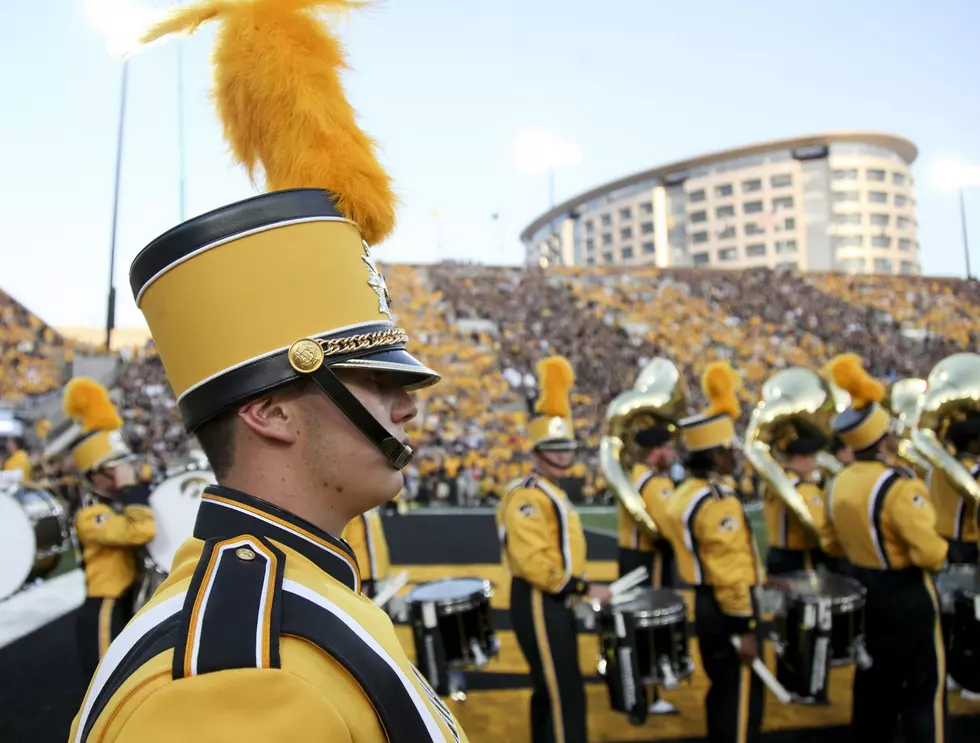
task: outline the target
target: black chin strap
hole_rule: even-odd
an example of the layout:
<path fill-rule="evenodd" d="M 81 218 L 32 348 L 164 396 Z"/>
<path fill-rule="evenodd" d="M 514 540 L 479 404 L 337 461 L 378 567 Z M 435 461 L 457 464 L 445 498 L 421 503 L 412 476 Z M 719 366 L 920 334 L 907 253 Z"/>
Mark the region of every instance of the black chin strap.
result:
<path fill-rule="evenodd" d="M 538 449 L 536 452 L 548 465 L 563 472 L 567 472 L 572 466 L 571 462 L 568 466 L 562 466 L 558 464 L 549 456 L 548 457 L 549 450 Z M 565 451 L 563 450 L 554 450 L 557 451 Z"/>
<path fill-rule="evenodd" d="M 317 385 L 348 418 L 385 456 L 392 467 L 401 470 L 411 462 L 415 454 L 412 448 L 403 444 L 390 433 L 360 402 L 326 364 L 309 374 Z"/>

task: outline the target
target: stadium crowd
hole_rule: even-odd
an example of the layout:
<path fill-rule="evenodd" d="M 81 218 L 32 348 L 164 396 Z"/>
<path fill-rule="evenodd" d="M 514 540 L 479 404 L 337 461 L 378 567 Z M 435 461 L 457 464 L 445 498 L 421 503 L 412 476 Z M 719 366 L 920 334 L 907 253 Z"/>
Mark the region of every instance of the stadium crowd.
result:
<path fill-rule="evenodd" d="M 527 269 L 446 262 L 426 267 L 391 265 L 385 269 L 397 323 L 407 330 L 420 356 L 444 376 L 441 385 L 419 392 L 420 413 L 412 431 L 419 456 L 406 472 L 406 499 L 427 503 L 473 504 L 499 495 L 507 483 L 529 471 L 521 433 L 536 400 L 535 364 L 545 355 L 558 351 L 571 359 L 577 377 L 572 403 L 582 454 L 573 475 L 585 500 L 603 496 L 604 485 L 594 474 L 604 411 L 613 396 L 632 386 L 638 370 L 655 356 L 667 356 L 686 372 L 694 406 L 702 405 L 696 374 L 709 360 L 730 358 L 747 381 L 742 393 L 746 417 L 762 382 L 777 369 L 797 365 L 819 368 L 833 355 L 860 347 L 871 372 L 883 379 L 925 375 L 938 360 L 960 348 L 975 346 L 980 294 L 976 283 L 913 277 L 852 276 L 757 269 L 735 272 L 636 267 Z M 115 389 L 132 446 L 159 472 L 187 459 L 195 445 L 181 427 L 178 411 L 158 357 L 150 347 L 126 351 Z M 71 345 L 24 308 L 0 293 L 0 340 L 0 397 L 15 399 L 56 389 L 62 382 Z"/>

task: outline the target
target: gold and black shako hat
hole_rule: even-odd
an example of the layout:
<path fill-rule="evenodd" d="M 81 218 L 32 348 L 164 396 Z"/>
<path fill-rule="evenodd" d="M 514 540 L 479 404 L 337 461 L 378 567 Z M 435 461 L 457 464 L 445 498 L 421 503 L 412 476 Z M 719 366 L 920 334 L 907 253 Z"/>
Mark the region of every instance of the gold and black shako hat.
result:
<path fill-rule="evenodd" d="M 334 373 L 336 369 L 382 370 L 396 375 L 407 390 L 436 384 L 440 376 L 407 352 L 408 334 L 394 324 L 386 282 L 369 250 L 393 231 L 396 200 L 388 176 L 374 154 L 374 143 L 358 127 L 339 80 L 344 51 L 314 10 L 343 10 L 358 4 L 344 0 L 250 0 L 241 3 L 207 2 L 181 10 L 146 33 L 145 42 L 213 20 L 221 21 L 214 54 L 215 96 L 230 150 L 254 178 L 261 169 L 269 192 L 198 216 L 162 234 L 137 255 L 130 270 L 131 289 L 148 323 L 189 433 L 220 413 L 268 391 L 303 378 L 310 378 L 398 469 L 407 465 L 414 455 L 363 407 Z"/>

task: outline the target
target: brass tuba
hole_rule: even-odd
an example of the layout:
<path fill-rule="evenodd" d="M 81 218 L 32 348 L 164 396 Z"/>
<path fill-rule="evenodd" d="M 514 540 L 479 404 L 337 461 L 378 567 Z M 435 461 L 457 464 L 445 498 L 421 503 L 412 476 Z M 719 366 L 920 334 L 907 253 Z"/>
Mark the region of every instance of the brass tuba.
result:
<path fill-rule="evenodd" d="M 763 385 L 762 398 L 752 413 L 745 434 L 745 455 L 759 475 L 793 513 L 813 538 L 819 538 L 819 531 L 810 514 L 805 502 L 782 467 L 777 463 L 772 453 L 773 444 L 790 434 L 828 436 L 830 419 L 836 411 L 835 401 L 829 384 L 814 371 L 801 367 L 792 367 L 776 373 Z M 825 465 L 821 459 L 819 464 L 835 472 L 842 468 L 836 460 Z M 828 452 L 826 459 L 833 460 Z"/>
<path fill-rule="evenodd" d="M 930 463 L 944 472 L 963 496 L 975 504 L 980 505 L 980 485 L 942 443 L 951 422 L 968 413 L 980 413 L 980 355 L 972 353 L 956 353 L 942 360 L 932 370 L 927 381 L 927 388 L 920 400 L 917 412 L 918 419 L 910 437 L 915 449 Z"/>
<path fill-rule="evenodd" d="M 911 440 L 912 431 L 916 428 L 920 401 L 927 388 L 926 380 L 918 378 L 907 378 L 895 382 L 888 388 L 885 406 L 893 416 L 894 426 L 893 430 L 899 439 L 899 456 L 905 463 L 921 472 L 928 470 L 931 465 L 916 449 Z"/>
<path fill-rule="evenodd" d="M 617 396 L 608 406 L 605 417 L 605 430 L 600 444 L 599 469 L 621 503 L 633 519 L 652 536 L 657 537 L 659 529 L 648 513 L 630 474 L 635 463 L 632 443 L 635 433 L 643 427 L 654 425 L 675 429 L 678 420 L 688 414 L 689 396 L 685 380 L 675 364 L 666 358 L 656 358 L 643 368 L 633 388 Z"/>

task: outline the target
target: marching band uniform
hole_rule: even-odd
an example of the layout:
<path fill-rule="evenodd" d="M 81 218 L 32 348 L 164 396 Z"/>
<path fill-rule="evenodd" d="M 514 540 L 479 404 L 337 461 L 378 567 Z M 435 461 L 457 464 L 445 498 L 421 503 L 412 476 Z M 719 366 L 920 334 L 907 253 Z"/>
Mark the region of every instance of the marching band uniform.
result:
<path fill-rule="evenodd" d="M 353 551 L 359 570 L 362 594 L 370 598 L 375 598 L 379 582 L 386 580 L 390 571 L 389 551 L 380 514 L 378 509 L 372 509 L 351 521 L 344 530 L 342 537 Z"/>
<path fill-rule="evenodd" d="M 32 480 L 32 463 L 29 455 L 23 448 L 16 448 L 4 462 L 2 470 L 8 472 L 21 471 L 21 481 L 26 482 Z"/>
<path fill-rule="evenodd" d="M 945 714 L 945 660 L 940 624 L 940 611 L 932 574 L 943 566 L 948 546 L 935 530 L 936 518 L 924 483 L 906 469 L 896 468 L 883 458 L 879 446 L 890 434 L 892 419 L 879 403 L 885 390 L 862 369 L 860 360 L 850 353 L 831 362 L 834 382 L 851 395 L 852 405 L 833 420 L 834 430 L 853 448 L 858 459 L 835 477 L 828 494 L 828 526 L 833 539 L 824 539 L 830 552 L 840 547 L 853 567 L 852 575 L 866 587 L 865 634 L 870 667 L 857 666 L 854 684 L 852 726 L 853 740 L 892 740 L 900 723 L 907 743 L 944 740 Z"/>
<path fill-rule="evenodd" d="M 586 739 L 586 698 L 578 659 L 577 624 L 571 601 L 589 591 L 584 577 L 586 565 L 586 541 L 580 519 L 564 491 L 542 474 L 535 473 L 518 483 L 504 498 L 498 508 L 498 524 L 504 561 L 512 575 L 510 608 L 515 635 L 530 669 L 533 690 L 530 706 L 531 738 L 534 743 L 584 743 Z M 536 408 L 542 415 L 530 422 L 529 437 L 532 450 L 547 455 L 547 451 L 574 450 L 576 446 L 568 399 L 573 377 L 569 363 L 560 357 L 543 360 L 539 366 L 542 393 Z"/>
<path fill-rule="evenodd" d="M 269 390 L 304 381 L 324 393 L 397 470 L 406 466 L 413 456 L 338 378 L 334 369 L 368 369 L 394 374 L 408 390 L 436 383 L 439 376 L 406 352 L 407 334 L 392 323 L 387 286 L 367 247 L 385 238 L 393 226 L 394 198 L 368 138 L 358 128 L 337 76 L 345 55 L 313 9 L 337 2 L 252 0 L 187 7 L 151 29 L 145 42 L 213 20 L 221 22 L 215 54 L 217 97 L 227 138 L 240 161 L 263 169 L 270 192 L 199 216 L 162 235 L 139 254 L 130 269 L 131 287 L 150 328 L 188 432 Z M 408 658 L 385 611 L 360 594 L 360 573 L 351 548 L 341 539 L 271 503 L 227 487 L 213 486 L 204 491 L 192 537 L 179 548 L 169 577 L 114 642 L 99 667 L 70 733 L 72 742 L 159 743 L 188 740 L 312 743 L 327 740 L 348 743 L 466 743 L 465 733 Z"/>
<path fill-rule="evenodd" d="M 978 544 L 979 537 L 977 505 L 964 497 L 941 468 L 931 467 L 926 478 L 932 503 L 937 513 L 937 532 L 949 542 L 949 563 L 977 564 L 979 555 Z M 965 451 L 980 435 L 980 417 L 970 417 L 965 420 L 952 423 L 946 437 L 955 439 L 957 457 L 975 480 L 980 476 L 980 461 Z"/>
<path fill-rule="evenodd" d="M 824 560 L 818 540 L 810 536 L 798 519 L 768 484 L 762 484 L 763 511 L 769 543 L 766 568 L 768 574 L 775 575 L 804 570 L 810 571 Z M 818 486 L 787 467 L 786 471 L 793 485 L 804 500 L 815 525 L 821 530 L 825 517 L 825 506 L 824 495 Z M 782 448 L 788 456 L 814 454 L 821 449 L 822 441 L 813 437 L 801 437 L 789 442 Z"/>
<path fill-rule="evenodd" d="M 699 470 L 689 458 L 690 478 L 682 483 L 669 502 L 663 528 L 674 547 L 680 576 L 695 588 L 695 624 L 703 665 L 711 683 L 705 701 L 709 741 L 739 743 L 758 740 L 763 715 L 764 693 L 760 680 L 741 662 L 730 638 L 755 632 L 760 653 L 762 646 L 758 608 L 753 592 L 765 579 L 751 527 L 736 491 L 722 482 L 721 473 Z M 680 423 L 683 442 L 690 455 L 696 455 L 706 467 L 717 450 L 730 449 L 737 438 L 733 422 L 741 410 L 734 392 L 739 381 L 733 370 L 725 364 L 711 364 L 701 380 L 710 404 L 705 414 L 683 419 Z"/>
<path fill-rule="evenodd" d="M 673 585 L 673 550 L 668 540 L 661 538 L 654 540 L 641 527 L 620 502 L 618 509 L 619 538 L 618 543 L 618 563 L 620 578 L 640 566 L 648 569 L 651 587 L 658 588 Z M 633 467 L 632 477 L 646 509 L 654 522 L 659 524 L 664 515 L 667 502 L 674 492 L 674 484 L 668 473 L 655 471 L 645 464 L 638 464 Z M 665 445 L 670 442 L 670 433 L 665 429 L 655 426 L 637 432 L 635 439 L 638 446 L 646 449 Z"/>
<path fill-rule="evenodd" d="M 115 466 L 133 458 L 121 435 L 122 421 L 105 388 L 90 378 L 75 378 L 65 387 L 63 403 L 65 412 L 73 422 L 60 438 L 70 451 L 73 465 L 87 479 L 87 489 L 74 519 L 74 528 L 81 551 L 86 583 L 86 600 L 77 613 L 77 640 L 83 672 L 90 678 L 110 645 L 133 615 L 133 589 L 138 577 L 138 557 L 141 547 L 152 540 L 156 533 L 153 513 L 148 504 L 149 488 L 136 482 L 116 490 L 94 486 L 92 479 L 96 473 L 104 473 L 107 478 Z M 49 449 L 49 453 L 61 453 L 58 446 Z"/>

